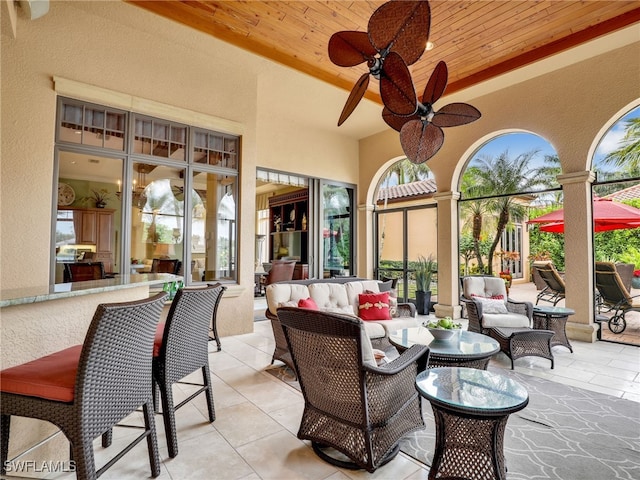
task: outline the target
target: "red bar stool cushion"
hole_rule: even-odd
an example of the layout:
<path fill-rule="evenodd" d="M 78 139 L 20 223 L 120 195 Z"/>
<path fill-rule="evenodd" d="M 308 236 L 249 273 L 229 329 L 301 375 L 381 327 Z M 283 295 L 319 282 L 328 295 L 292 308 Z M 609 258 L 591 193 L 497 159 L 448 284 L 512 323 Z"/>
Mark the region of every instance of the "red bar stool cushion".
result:
<path fill-rule="evenodd" d="M 74 400 L 76 377 L 79 361 L 83 345 L 77 345 L 26 363 L 5 369 L 0 372 L 0 390 L 4 393 L 10 393 L 47 399 L 55 401 L 70 402 Z"/>
<path fill-rule="evenodd" d="M 153 356 L 157 358 L 160 354 L 161 346 L 162 348 L 164 330 L 165 326 L 165 322 L 160 322 L 157 327 L 154 339 Z"/>

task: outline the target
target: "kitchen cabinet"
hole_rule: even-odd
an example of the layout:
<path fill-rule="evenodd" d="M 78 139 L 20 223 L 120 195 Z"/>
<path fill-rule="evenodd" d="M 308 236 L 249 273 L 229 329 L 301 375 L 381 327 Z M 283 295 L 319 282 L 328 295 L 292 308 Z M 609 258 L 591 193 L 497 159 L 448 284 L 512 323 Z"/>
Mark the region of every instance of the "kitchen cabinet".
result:
<path fill-rule="evenodd" d="M 87 208 L 70 208 L 58 208 L 59 218 L 61 217 L 60 212 L 70 212 L 73 219 L 73 229 L 75 233 L 75 244 L 82 245 L 95 245 L 96 254 L 94 260 L 102 262 L 106 273 L 113 273 L 114 229 L 114 214 L 115 210 L 111 209 Z"/>

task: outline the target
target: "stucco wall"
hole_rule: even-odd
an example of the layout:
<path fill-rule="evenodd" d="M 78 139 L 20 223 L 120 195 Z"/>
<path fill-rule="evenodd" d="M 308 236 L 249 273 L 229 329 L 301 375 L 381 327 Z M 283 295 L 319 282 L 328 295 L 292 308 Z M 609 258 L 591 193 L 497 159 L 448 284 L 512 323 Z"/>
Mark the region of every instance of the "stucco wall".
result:
<path fill-rule="evenodd" d="M 123 2 L 61 2 L 53 1 L 48 14 L 33 22 L 18 14 L 14 36 L 7 13 L 6 1 L 2 7 L 1 79 L 2 83 L 1 178 L 0 287 L 4 289 L 49 283 L 51 218 L 54 201 L 54 144 L 56 96 L 53 76 L 166 105 L 169 119 L 172 106 L 229 121 L 242 127 L 242 148 L 239 229 L 239 287 L 228 289 L 220 309 L 219 332 L 224 335 L 251 331 L 253 320 L 255 165 L 313 176 L 322 176 L 355 183 L 358 178 L 358 144 L 356 140 L 325 130 L 293 122 L 286 112 L 295 106 L 295 98 L 305 95 L 328 95 L 338 98 L 346 94 L 304 75 L 299 74 Z"/>

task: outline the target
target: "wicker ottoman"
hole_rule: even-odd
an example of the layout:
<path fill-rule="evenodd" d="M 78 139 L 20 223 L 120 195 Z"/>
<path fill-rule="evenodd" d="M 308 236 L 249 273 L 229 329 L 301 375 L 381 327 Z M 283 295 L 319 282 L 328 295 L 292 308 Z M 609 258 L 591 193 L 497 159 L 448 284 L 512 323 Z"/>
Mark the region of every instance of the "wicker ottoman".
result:
<path fill-rule="evenodd" d="M 551 360 L 551 369 L 554 369 L 554 358 L 551 349 L 551 340 L 555 332 L 550 330 L 546 330 L 526 328 L 493 327 L 488 330 L 489 335 L 500 343 L 500 350 L 506 354 L 511 360 L 511 368 L 514 369 L 514 361 L 519 358 L 527 356 L 537 356 Z"/>

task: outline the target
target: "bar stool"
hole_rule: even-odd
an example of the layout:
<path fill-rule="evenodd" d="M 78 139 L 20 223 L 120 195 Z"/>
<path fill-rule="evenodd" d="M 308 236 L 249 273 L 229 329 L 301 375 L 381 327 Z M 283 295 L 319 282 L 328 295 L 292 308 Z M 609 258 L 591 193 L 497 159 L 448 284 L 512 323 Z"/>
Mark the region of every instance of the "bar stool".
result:
<path fill-rule="evenodd" d="M 207 402 L 209 421 L 215 421 L 215 413 L 209 366 L 208 348 L 210 321 L 215 322 L 215 314 L 220 300 L 225 289 L 223 285 L 218 284 L 200 288 L 179 289 L 172 302 L 166 322 L 158 325 L 155 338 L 153 363 L 154 397 L 154 406 L 157 406 L 157 392 L 155 385 L 159 388 L 162 404 L 162 410 L 169 453 L 172 458 L 178 454 L 178 446 L 175 419 L 175 411 L 180 408 L 200 394 L 205 393 Z M 174 406 L 172 387 L 173 383 L 178 383 L 199 386 L 198 390 L 180 403 Z M 199 383 L 180 381 L 186 376 L 198 370 L 202 370 L 203 382 Z"/>
<path fill-rule="evenodd" d="M 1 405 L 1 473 L 5 476 L 10 429 L 10 420 L 13 415 L 45 420 L 57 425 L 69 440 L 77 478 L 81 480 L 97 478 L 143 439 L 147 439 L 152 477 L 160 475 L 160 465 L 155 425 L 152 409 L 152 357 L 154 336 L 167 293 L 161 293 L 147 299 L 129 302 L 102 304 L 97 307 L 83 344 L 72 347 L 2 371 L 0 375 Z M 141 406 L 144 414 L 145 431 L 105 465 L 96 471 L 93 446 L 93 440 L 102 434 L 104 445 L 110 442 L 111 428 Z"/>

